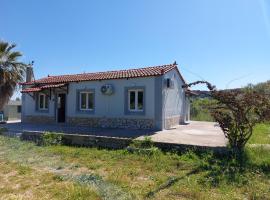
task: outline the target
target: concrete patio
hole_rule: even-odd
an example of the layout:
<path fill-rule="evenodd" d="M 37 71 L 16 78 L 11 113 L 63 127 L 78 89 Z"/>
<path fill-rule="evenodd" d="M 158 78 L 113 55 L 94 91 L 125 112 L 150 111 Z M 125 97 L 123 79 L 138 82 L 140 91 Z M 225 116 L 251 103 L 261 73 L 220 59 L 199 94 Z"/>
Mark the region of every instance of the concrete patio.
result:
<path fill-rule="evenodd" d="M 159 131 L 154 134 L 150 136 L 154 142 L 159 142 L 169 143 L 184 144 L 197 145 L 201 146 L 218 147 L 222 147 L 226 146 L 227 140 L 224 135 L 217 123 L 209 122 L 208 122 L 191 121 L 190 124 L 176 126 L 175 128 L 168 130 Z"/>
<path fill-rule="evenodd" d="M 138 130 L 116 129 L 105 129 L 91 128 L 83 126 L 72 126 L 64 124 L 47 125 L 33 124 L 24 124 L 18 121 L 9 123 L 0 125 L 0 126 L 8 128 L 9 134 L 14 135 L 20 135 L 24 131 L 38 131 L 42 132 L 46 131 L 63 133 L 72 134 L 78 134 L 99 136 L 116 137 L 123 138 L 142 139 L 146 136 L 150 136 L 153 141 L 158 142 L 180 144 L 184 144 L 201 146 L 218 147 L 222 147 L 226 146 L 226 139 L 220 128 L 218 127 L 216 123 L 210 122 L 197 122 L 193 121 L 186 125 L 180 125 L 169 130 L 158 131 L 148 130 Z"/>

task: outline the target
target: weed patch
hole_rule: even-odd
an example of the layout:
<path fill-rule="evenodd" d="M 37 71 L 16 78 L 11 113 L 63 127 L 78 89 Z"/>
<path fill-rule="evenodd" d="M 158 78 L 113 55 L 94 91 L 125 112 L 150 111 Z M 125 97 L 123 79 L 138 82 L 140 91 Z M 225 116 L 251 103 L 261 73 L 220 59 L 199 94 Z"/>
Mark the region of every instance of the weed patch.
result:
<path fill-rule="evenodd" d="M 85 185 L 90 185 L 96 188 L 99 194 L 100 194 L 103 199 L 110 200 L 131 200 L 135 198 L 124 192 L 118 187 L 114 185 L 103 180 L 100 176 L 92 174 L 82 174 L 77 176 L 70 175 L 72 176 L 67 175 L 62 177 L 63 180 L 71 180 L 75 181 L 80 184 Z"/>
<path fill-rule="evenodd" d="M 145 136 L 143 140 L 133 140 L 129 147 L 127 147 L 127 151 L 131 153 L 135 153 L 140 155 L 151 156 L 157 156 L 162 153 L 161 152 L 157 147 L 154 147 L 154 144 L 150 137 Z"/>
<path fill-rule="evenodd" d="M 8 129 L 4 127 L 0 127 L 0 135 L 4 134 L 3 133 L 8 131 Z"/>
<path fill-rule="evenodd" d="M 47 132 L 43 134 L 42 137 L 42 145 L 46 146 L 57 145 L 61 145 L 62 143 L 62 141 L 63 135 L 59 133 Z"/>
<path fill-rule="evenodd" d="M 153 147 L 153 140 L 152 142 L 151 137 L 145 136 L 143 140 L 133 140 L 130 146 L 133 147 L 137 148 L 141 148 L 145 149 Z"/>

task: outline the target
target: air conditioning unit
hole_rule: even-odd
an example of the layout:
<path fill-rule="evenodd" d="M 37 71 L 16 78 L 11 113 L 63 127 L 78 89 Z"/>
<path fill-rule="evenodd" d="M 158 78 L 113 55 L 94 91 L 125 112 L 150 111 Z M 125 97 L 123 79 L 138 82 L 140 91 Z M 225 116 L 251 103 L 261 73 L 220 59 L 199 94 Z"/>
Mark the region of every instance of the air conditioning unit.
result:
<path fill-rule="evenodd" d="M 106 84 L 102 86 L 101 89 L 101 93 L 105 95 L 111 95 L 115 92 L 114 91 L 113 85 L 109 84 Z"/>
<path fill-rule="evenodd" d="M 165 81 L 167 89 L 168 88 L 172 88 L 170 89 L 174 88 L 174 81 L 170 78 L 164 79 L 167 81 Z"/>

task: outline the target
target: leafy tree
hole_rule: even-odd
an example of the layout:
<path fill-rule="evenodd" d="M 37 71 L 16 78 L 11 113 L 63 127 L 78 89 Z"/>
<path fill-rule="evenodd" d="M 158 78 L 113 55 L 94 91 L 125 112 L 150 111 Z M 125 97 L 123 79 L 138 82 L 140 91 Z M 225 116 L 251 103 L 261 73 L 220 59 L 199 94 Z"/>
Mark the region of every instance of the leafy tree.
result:
<path fill-rule="evenodd" d="M 252 89 L 240 90 L 217 90 L 213 85 L 208 82 L 204 81 L 198 81 L 193 83 L 185 85 L 184 87 L 190 87 L 194 85 L 201 84 L 206 84 L 210 92 L 211 96 L 217 102 L 209 106 L 210 112 L 213 117 L 219 124 L 221 128 L 229 142 L 230 147 L 237 152 L 242 152 L 247 142 L 252 135 L 254 126 L 258 123 L 265 121 L 270 119 L 270 96 L 263 92 L 259 92 Z"/>
<path fill-rule="evenodd" d="M 15 44 L 9 44 L 8 42 L 0 41 L 0 110 L 2 110 L 4 106 L 8 101 L 13 94 L 14 90 L 15 90 L 18 83 L 19 82 L 23 82 L 26 68 L 26 65 L 23 63 L 18 61 L 18 59 L 23 55 L 18 51 L 13 51 L 16 46 Z"/>
<path fill-rule="evenodd" d="M 268 80 L 268 81 L 260 83 L 253 85 L 254 84 L 250 84 L 245 88 L 249 89 L 251 88 L 256 91 L 265 93 L 270 94 L 270 80 Z"/>

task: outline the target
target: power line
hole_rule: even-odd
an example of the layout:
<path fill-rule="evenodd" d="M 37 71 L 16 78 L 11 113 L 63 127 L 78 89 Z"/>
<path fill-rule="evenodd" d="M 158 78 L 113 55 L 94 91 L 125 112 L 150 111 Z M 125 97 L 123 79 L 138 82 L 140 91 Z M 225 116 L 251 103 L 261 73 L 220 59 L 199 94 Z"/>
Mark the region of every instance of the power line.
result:
<path fill-rule="evenodd" d="M 240 80 L 247 77 L 251 75 L 251 73 L 249 73 L 249 74 L 238 77 L 233 79 L 228 82 L 227 81 L 226 88 L 227 90 L 229 86 L 232 82 L 234 82 Z"/>
<path fill-rule="evenodd" d="M 205 81 L 205 79 L 200 75 L 196 73 L 191 71 L 192 70 L 189 70 L 185 67 L 181 66 L 181 68 L 193 75 L 198 77 L 203 81 Z"/>

